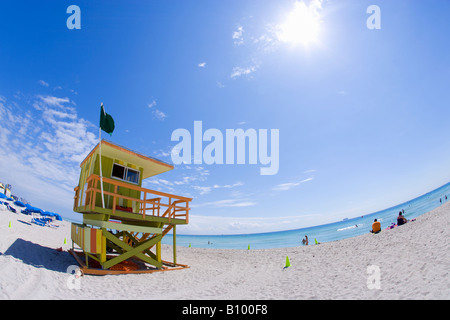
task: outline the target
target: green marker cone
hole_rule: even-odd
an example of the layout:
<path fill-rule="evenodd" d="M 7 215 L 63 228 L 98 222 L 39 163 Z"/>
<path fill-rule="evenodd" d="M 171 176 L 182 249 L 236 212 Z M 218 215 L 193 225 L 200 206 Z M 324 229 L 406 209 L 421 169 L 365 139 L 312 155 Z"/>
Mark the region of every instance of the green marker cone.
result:
<path fill-rule="evenodd" d="M 288 256 L 286 256 L 286 264 L 285 268 L 287 268 L 291 266 Z"/>
<path fill-rule="evenodd" d="M 9 223 L 8 227 L 11 228 L 11 221 L 9 221 Z"/>
<path fill-rule="evenodd" d="M 248 250 L 250 250 L 250 245 L 248 245 Z"/>
<path fill-rule="evenodd" d="M 317 246 L 318 242 L 317 239 L 315 239 L 315 243 Z"/>

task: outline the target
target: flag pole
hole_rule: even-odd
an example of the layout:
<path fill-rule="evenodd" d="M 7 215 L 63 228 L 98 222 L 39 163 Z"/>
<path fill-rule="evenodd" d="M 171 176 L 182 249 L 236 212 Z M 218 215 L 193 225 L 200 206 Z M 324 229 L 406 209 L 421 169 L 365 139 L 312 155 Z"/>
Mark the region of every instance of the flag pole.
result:
<path fill-rule="evenodd" d="M 99 127 L 99 158 L 100 174 L 101 190 L 102 204 L 103 210 L 105 207 L 104 199 L 103 186 L 102 166 L 101 157 L 101 127 Z M 101 106 L 103 107 L 103 111 L 105 114 L 103 103 L 101 103 Z"/>

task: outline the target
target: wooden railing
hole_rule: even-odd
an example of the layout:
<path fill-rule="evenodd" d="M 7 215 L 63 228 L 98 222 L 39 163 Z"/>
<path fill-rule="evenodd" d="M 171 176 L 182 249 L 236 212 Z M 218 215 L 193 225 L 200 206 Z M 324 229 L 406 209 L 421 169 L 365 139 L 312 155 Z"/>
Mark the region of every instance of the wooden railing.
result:
<path fill-rule="evenodd" d="M 189 203 L 192 199 L 153 190 L 147 189 L 120 181 L 103 177 L 104 189 L 109 189 L 102 192 L 106 200 L 107 196 L 112 197 L 112 206 L 108 204 L 111 200 L 109 199 L 107 208 L 112 210 L 112 215 L 115 215 L 119 203 L 119 199 L 133 201 L 139 203 L 139 212 L 135 212 L 134 208 L 131 209 L 133 213 L 141 215 L 143 219 L 147 215 L 168 218 L 169 222 L 173 219 L 184 219 L 188 224 L 189 214 Z M 75 193 L 74 202 L 74 211 L 95 212 L 97 195 L 101 193 L 100 176 L 92 174 L 87 180 L 87 185 L 86 190 L 82 190 L 81 195 L 79 185 L 74 189 Z M 124 188 L 139 192 L 139 198 L 135 198 L 119 194 L 119 188 Z M 113 186 L 114 190 L 109 192 L 110 187 L 105 188 L 105 183 Z"/>

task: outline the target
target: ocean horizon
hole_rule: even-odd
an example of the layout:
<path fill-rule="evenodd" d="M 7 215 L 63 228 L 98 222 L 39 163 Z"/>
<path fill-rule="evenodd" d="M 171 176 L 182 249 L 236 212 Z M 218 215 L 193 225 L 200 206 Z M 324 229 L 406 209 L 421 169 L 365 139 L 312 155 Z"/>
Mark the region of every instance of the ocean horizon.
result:
<path fill-rule="evenodd" d="M 314 245 L 316 240 L 319 243 L 329 242 L 354 237 L 368 233 L 371 229 L 374 218 L 381 222 L 382 232 L 396 222 L 399 211 L 404 211 L 404 215 L 406 219 L 411 220 L 434 209 L 447 202 L 450 195 L 450 181 L 449 183 L 416 198 L 383 210 L 357 217 L 320 225 L 289 230 L 260 233 L 229 235 L 185 235 L 177 233 L 177 246 L 203 248 L 228 249 L 263 249 L 277 248 L 302 246 L 302 240 L 307 234 L 309 241 L 309 245 Z M 163 237 L 162 243 L 172 245 L 172 236 Z"/>
<path fill-rule="evenodd" d="M 371 229 L 374 218 L 381 222 L 382 232 L 395 223 L 399 212 L 404 210 L 404 215 L 409 221 L 436 208 L 450 200 L 450 182 L 440 187 L 413 199 L 386 209 L 372 213 L 330 223 L 315 226 L 286 230 L 259 233 L 243 234 L 221 235 L 187 235 L 177 232 L 177 246 L 203 248 L 226 249 L 241 249 L 246 250 L 251 249 L 264 249 L 302 246 L 302 240 L 307 234 L 309 241 L 309 245 L 314 245 L 316 240 L 320 243 L 335 241 L 354 237 L 368 233 Z M 172 245 L 173 242 L 172 231 L 167 236 L 162 238 L 162 243 Z M 78 223 L 82 223 L 82 219 L 70 219 L 64 218 L 66 221 Z"/>

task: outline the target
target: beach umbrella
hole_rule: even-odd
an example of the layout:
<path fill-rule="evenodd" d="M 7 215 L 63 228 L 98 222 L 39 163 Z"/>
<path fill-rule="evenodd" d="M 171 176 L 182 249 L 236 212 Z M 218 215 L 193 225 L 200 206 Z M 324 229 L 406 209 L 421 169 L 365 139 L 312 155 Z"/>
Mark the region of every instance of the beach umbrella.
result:
<path fill-rule="evenodd" d="M 38 213 L 42 215 L 45 212 L 42 209 L 38 208 L 32 206 L 27 204 L 26 206 L 28 207 L 21 213 Z"/>
<path fill-rule="evenodd" d="M 24 203 L 20 201 L 16 201 L 13 203 L 17 206 L 22 207 L 26 207 Z"/>
<path fill-rule="evenodd" d="M 42 214 L 41 215 L 45 216 L 49 216 L 53 217 L 58 221 L 62 221 L 62 217 L 58 214 L 53 212 L 46 211 Z"/>

